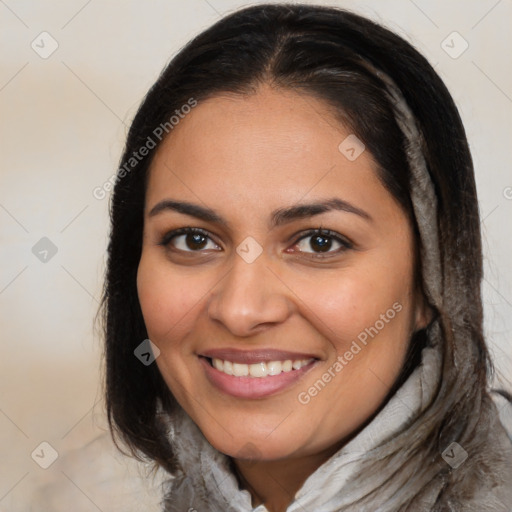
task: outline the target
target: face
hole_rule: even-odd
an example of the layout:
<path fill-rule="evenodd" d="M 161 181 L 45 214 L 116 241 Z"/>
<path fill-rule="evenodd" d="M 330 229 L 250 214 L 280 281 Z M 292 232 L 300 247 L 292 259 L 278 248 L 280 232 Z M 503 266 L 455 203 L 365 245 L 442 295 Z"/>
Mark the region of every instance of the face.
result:
<path fill-rule="evenodd" d="M 406 216 L 376 175 L 376 165 L 368 151 L 347 151 L 347 142 L 338 147 L 352 133 L 336 121 L 322 102 L 311 97 L 262 87 L 257 94 L 245 97 L 224 95 L 201 102 L 180 122 L 158 150 L 151 168 L 146 196 L 143 245 L 137 280 L 139 298 L 149 338 L 162 351 L 155 361 L 170 390 L 213 446 L 236 459 L 252 446 L 252 456 L 265 460 L 307 456 L 328 449 L 351 435 L 379 408 L 401 369 L 412 333 L 424 325 L 424 315 L 414 290 L 413 232 Z"/>

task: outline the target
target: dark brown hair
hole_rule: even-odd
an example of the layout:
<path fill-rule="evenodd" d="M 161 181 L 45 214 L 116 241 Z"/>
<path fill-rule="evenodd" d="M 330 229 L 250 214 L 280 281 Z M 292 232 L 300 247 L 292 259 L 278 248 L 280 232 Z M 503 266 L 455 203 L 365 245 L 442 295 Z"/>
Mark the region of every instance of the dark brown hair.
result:
<path fill-rule="evenodd" d="M 482 332 L 482 307 L 480 295 L 482 260 L 478 210 L 472 163 L 464 129 L 455 104 L 442 81 L 424 57 L 402 38 L 367 19 L 339 9 L 306 5 L 273 4 L 250 7 L 226 16 L 187 44 L 166 67 L 143 101 L 131 125 L 120 167 L 126 167 L 132 155 L 145 145 L 155 130 L 192 97 L 199 103 L 207 98 L 226 92 L 244 95 L 253 94 L 262 83 L 322 99 L 331 107 L 334 115 L 364 142 L 378 166 L 379 177 L 414 223 L 410 195 L 410 173 L 406 156 L 406 141 L 397 123 L 383 83 L 364 63 L 369 63 L 393 79 L 413 112 L 424 139 L 424 155 L 438 201 L 439 249 L 443 274 L 443 309 L 435 312 L 442 328 L 444 343 L 444 369 L 436 398 L 424 414 L 429 416 L 427 441 L 433 454 L 442 450 L 449 441 L 470 436 L 472 427 L 465 422 L 485 391 L 490 364 Z M 144 455 L 172 472 L 177 466 L 157 409 L 171 414 L 177 404 L 155 365 L 144 366 L 134 355 L 134 350 L 147 336 L 136 289 L 136 276 L 142 248 L 143 214 L 147 174 L 158 145 L 127 172 L 120 173 L 111 200 L 111 229 L 106 277 L 102 306 L 106 344 L 106 395 L 108 415 L 112 431 L 128 445 L 134 455 Z M 420 332 L 411 349 L 406 367 L 394 389 L 398 386 L 419 361 L 418 354 L 426 337 Z M 463 348 L 455 343 L 453 331 L 461 328 L 472 357 L 462 364 Z M 449 297 L 449 290 L 456 290 L 460 297 Z"/>

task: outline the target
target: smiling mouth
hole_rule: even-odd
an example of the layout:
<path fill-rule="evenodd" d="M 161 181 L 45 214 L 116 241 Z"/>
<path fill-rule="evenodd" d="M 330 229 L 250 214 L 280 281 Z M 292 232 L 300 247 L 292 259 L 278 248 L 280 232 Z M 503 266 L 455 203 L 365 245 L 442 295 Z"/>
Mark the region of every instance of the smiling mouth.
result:
<path fill-rule="evenodd" d="M 321 363 L 320 359 L 309 353 L 296 353 L 271 349 L 265 349 L 249 351 L 242 351 L 234 349 L 218 349 L 198 354 L 200 363 L 210 384 L 219 391 L 236 398 L 247 399 L 263 399 L 284 391 L 294 386 Z"/>
<path fill-rule="evenodd" d="M 316 360 L 315 358 L 278 360 L 268 361 L 263 361 L 251 364 L 238 363 L 223 359 L 206 357 L 206 359 L 212 367 L 225 374 L 230 376 L 241 377 L 264 378 L 270 376 L 274 376 L 299 370 Z"/>

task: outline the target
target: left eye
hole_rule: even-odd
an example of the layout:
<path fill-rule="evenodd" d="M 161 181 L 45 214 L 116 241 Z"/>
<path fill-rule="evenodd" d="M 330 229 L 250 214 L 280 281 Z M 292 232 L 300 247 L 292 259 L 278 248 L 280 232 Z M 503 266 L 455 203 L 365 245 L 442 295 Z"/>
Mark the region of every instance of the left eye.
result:
<path fill-rule="evenodd" d="M 328 230 L 315 230 L 308 233 L 301 238 L 299 240 L 295 245 L 302 252 L 313 254 L 340 252 L 351 247 L 350 243 L 342 238 L 338 235 Z M 308 247 L 311 251 L 307 251 Z"/>

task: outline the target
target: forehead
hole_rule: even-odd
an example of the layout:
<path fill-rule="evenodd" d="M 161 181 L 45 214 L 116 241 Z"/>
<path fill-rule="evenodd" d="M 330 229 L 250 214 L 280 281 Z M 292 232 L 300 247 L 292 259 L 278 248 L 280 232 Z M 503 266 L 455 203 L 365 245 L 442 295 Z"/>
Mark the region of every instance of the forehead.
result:
<path fill-rule="evenodd" d="M 356 203 L 385 199 L 389 194 L 377 177 L 374 160 L 368 151 L 363 150 L 348 127 L 342 125 L 335 117 L 330 106 L 318 99 L 290 91 L 275 90 L 267 87 L 250 96 L 220 95 L 199 103 L 178 124 L 160 146 L 151 167 L 147 193 L 147 207 L 169 195 L 207 204 L 214 203 L 220 207 L 234 206 L 261 211 L 306 199 L 339 195 Z M 354 152 L 346 154 L 347 143 L 360 155 L 353 159 Z"/>

